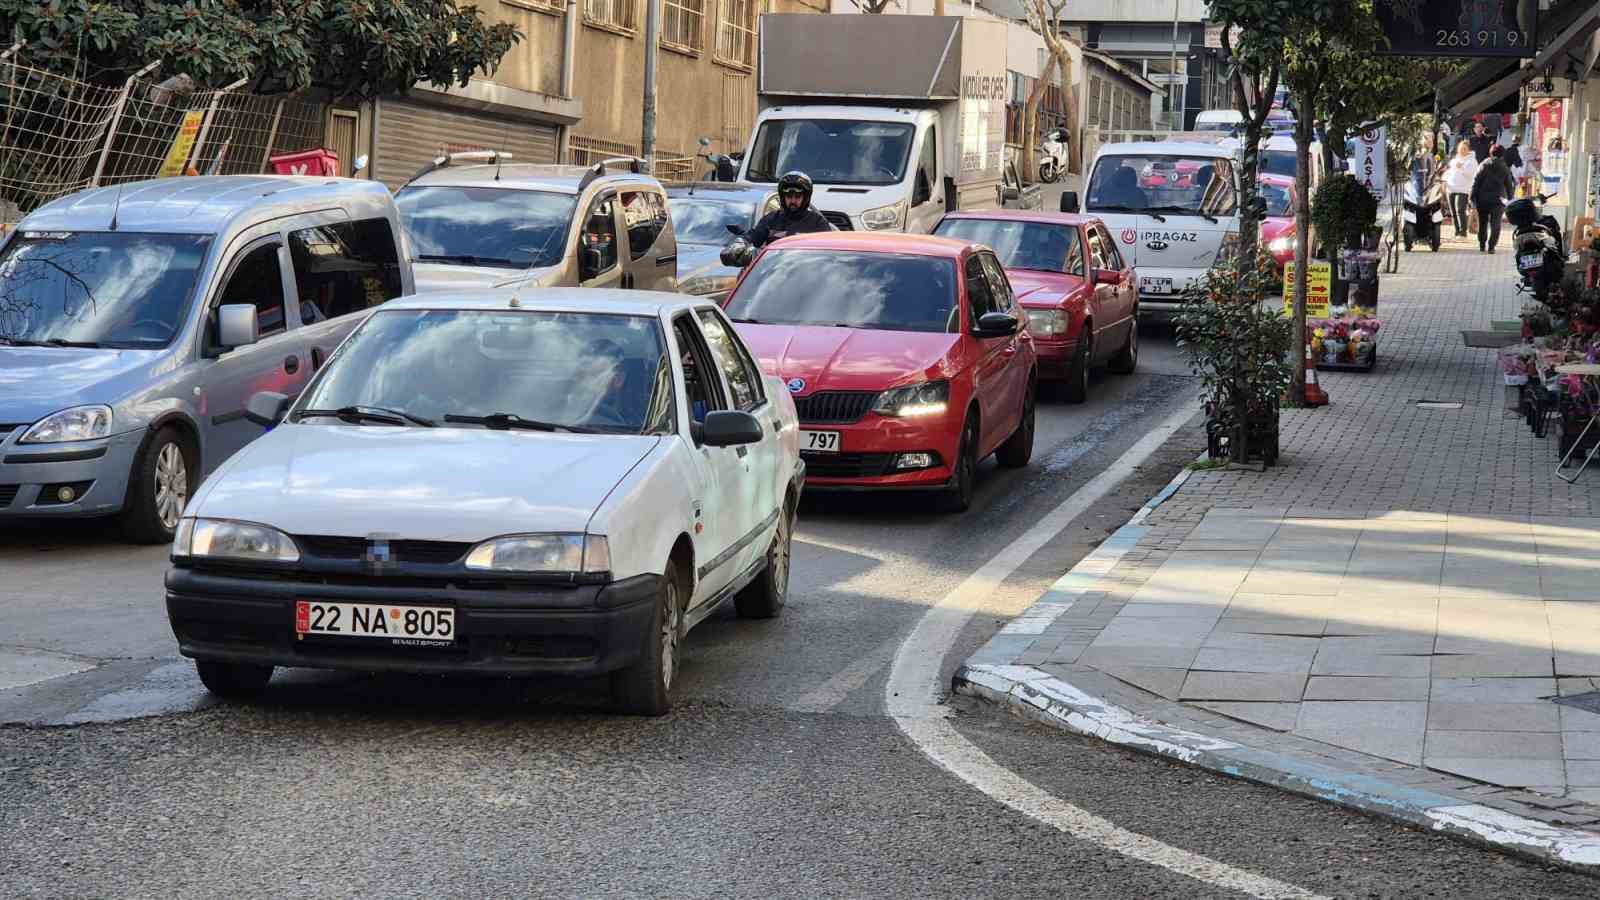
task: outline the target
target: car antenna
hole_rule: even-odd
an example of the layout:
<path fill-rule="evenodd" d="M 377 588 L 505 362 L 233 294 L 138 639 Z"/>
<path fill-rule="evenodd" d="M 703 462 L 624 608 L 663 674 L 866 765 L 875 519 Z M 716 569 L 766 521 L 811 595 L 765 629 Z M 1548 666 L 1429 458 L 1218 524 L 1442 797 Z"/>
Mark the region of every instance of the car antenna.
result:
<path fill-rule="evenodd" d="M 118 227 L 118 217 L 120 209 L 120 200 L 123 187 L 123 183 L 119 182 L 114 197 L 114 202 L 113 209 L 109 226 L 109 231 L 117 231 Z"/>
<path fill-rule="evenodd" d="M 498 182 L 501 178 L 501 170 L 503 157 L 501 153 L 497 151 L 495 154 L 494 158 L 496 165 L 496 171 L 494 180 Z"/>

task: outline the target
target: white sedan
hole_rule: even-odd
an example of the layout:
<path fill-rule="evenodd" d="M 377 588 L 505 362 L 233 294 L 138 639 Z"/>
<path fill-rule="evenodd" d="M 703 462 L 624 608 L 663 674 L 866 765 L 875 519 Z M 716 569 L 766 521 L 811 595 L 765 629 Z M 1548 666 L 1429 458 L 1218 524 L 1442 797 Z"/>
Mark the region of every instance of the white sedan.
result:
<path fill-rule="evenodd" d="M 390 301 L 371 315 L 334 354 L 297 401 L 269 392 L 252 397 L 249 417 L 272 429 L 218 469 L 195 494 L 180 525 L 166 582 L 168 615 L 183 654 L 194 658 L 204 685 L 221 696 L 249 695 L 263 690 L 276 666 L 503 675 L 608 673 L 618 707 L 641 715 L 666 713 L 684 633 L 731 597 L 741 617 L 774 617 L 785 603 L 794 517 L 804 477 L 794 403 L 781 382 L 766 377 L 717 307 L 685 296 L 634 291 L 557 289 L 432 295 Z"/>

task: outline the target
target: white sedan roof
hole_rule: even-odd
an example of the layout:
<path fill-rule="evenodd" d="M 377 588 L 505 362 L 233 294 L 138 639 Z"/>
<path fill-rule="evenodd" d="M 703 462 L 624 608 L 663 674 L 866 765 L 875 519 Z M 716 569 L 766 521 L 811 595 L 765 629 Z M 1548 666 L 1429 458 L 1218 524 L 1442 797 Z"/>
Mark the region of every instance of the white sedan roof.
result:
<path fill-rule="evenodd" d="M 440 292 L 402 297 L 383 304 L 382 310 L 405 309 L 428 310 L 501 310 L 512 309 L 551 312 L 587 312 L 654 317 L 679 309 L 713 307 L 710 301 L 686 295 L 664 292 L 598 288 L 559 287 L 532 289 L 500 289 Z"/>

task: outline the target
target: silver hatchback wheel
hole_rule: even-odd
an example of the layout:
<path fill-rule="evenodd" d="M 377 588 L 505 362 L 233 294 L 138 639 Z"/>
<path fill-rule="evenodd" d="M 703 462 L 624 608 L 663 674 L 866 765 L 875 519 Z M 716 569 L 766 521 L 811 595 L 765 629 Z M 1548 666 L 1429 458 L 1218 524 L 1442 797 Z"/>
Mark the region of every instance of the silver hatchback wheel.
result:
<path fill-rule="evenodd" d="M 154 469 L 156 511 L 161 524 L 168 529 L 176 528 L 187 501 L 189 486 L 186 462 L 180 447 L 175 443 L 168 443 L 160 448 Z"/>

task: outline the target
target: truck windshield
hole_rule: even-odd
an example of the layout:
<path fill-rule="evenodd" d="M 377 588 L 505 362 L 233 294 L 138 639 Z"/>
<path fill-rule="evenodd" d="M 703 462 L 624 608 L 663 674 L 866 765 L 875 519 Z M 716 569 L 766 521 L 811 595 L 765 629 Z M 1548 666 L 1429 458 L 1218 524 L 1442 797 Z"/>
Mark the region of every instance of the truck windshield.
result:
<path fill-rule="evenodd" d="M 993 219 L 946 218 L 938 224 L 934 234 L 984 244 L 992 248 L 1006 269 L 1025 269 L 1083 275 L 1083 256 L 1076 227 L 1050 223 Z"/>
<path fill-rule="evenodd" d="M 183 328 L 211 240 L 209 236 L 115 232 L 21 232 L 0 252 L 0 346 L 41 344 L 57 346 L 153 349 L 167 346 Z"/>
<path fill-rule="evenodd" d="M 885 185 L 901 183 L 905 175 L 914 133 L 913 125 L 902 123 L 844 120 L 772 119 L 763 123 L 757 133 L 747 172 L 747 181 L 773 183 L 784 173 L 797 170 L 808 174 L 815 183 L 841 185 Z"/>
<path fill-rule="evenodd" d="M 572 195 L 538 191 L 482 187 L 418 186 L 402 189 L 395 197 L 415 260 L 419 262 L 520 269 L 553 266 L 562 261 L 576 200 Z"/>
<path fill-rule="evenodd" d="M 818 250 L 773 250 L 760 257 L 725 308 L 734 321 L 782 325 L 812 325 L 896 331 L 938 333 L 956 330 L 959 324 L 955 292 L 955 269 L 952 260 L 925 256 Z"/>
<path fill-rule="evenodd" d="M 1228 177 L 1218 177 L 1219 166 L 1226 166 L 1226 161 L 1213 158 L 1170 155 L 1107 155 L 1097 161 L 1089 186 L 1087 210 L 1109 213 L 1146 212 L 1159 214 L 1224 216 L 1235 214 L 1236 198 Z"/>

